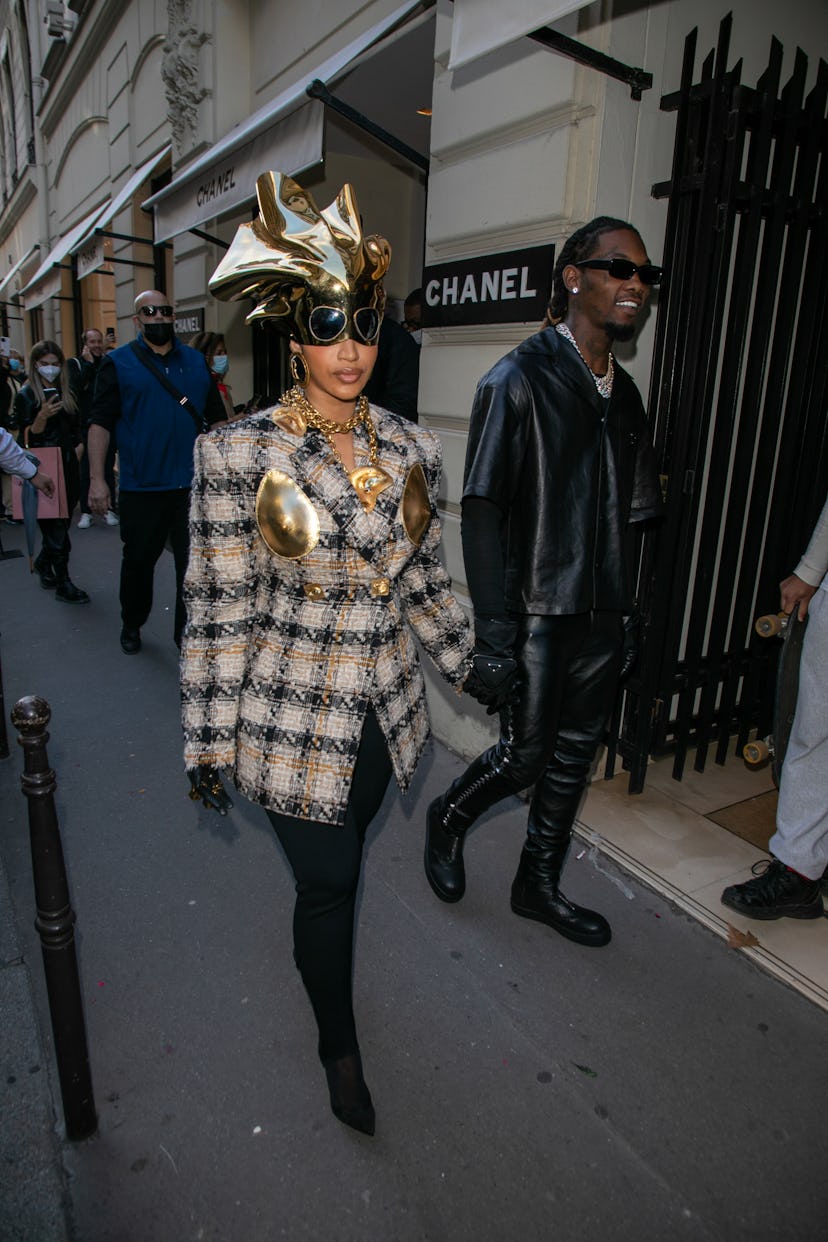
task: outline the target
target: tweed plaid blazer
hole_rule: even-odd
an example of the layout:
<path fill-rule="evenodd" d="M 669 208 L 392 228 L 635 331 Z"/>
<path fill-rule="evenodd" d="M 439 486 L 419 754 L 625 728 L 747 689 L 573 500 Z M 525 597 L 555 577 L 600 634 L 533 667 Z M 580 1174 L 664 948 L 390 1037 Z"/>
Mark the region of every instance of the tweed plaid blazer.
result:
<path fill-rule="evenodd" d="M 432 432 L 372 406 L 381 466 L 394 480 L 367 513 L 320 431 L 296 426 L 289 413 L 277 406 L 198 438 L 190 517 L 191 550 L 185 586 L 188 619 L 182 646 L 182 710 L 187 768 L 206 763 L 229 769 L 240 792 L 253 801 L 297 818 L 343 823 L 364 717 L 370 705 L 383 731 L 398 784 L 406 789 L 430 732 L 423 677 L 414 640 L 415 635 L 444 677 L 459 689 L 468 671 L 472 645 L 466 616 L 451 594 L 449 576 L 437 556 L 441 530 L 435 503 L 441 471 L 441 446 Z M 287 474 L 311 503 L 319 522 L 319 541 L 305 554 L 288 558 L 272 552 L 256 524 L 256 493 L 268 470 Z M 421 516 L 414 538 L 407 531 L 403 505 L 419 482 Z M 355 432 L 355 456 L 367 458 L 367 436 L 361 425 Z M 385 595 L 374 593 L 377 581 L 384 583 Z"/>

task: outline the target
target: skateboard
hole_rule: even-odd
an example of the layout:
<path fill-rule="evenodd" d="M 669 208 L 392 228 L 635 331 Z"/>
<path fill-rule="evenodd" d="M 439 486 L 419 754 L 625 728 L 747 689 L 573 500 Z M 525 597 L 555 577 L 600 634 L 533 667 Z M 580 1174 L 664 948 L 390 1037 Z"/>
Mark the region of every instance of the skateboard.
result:
<path fill-rule="evenodd" d="M 782 645 L 777 668 L 776 686 L 771 736 L 765 739 L 757 739 L 743 746 L 743 756 L 749 766 L 763 766 L 770 758 L 774 782 L 778 787 L 795 713 L 799 684 L 800 660 L 807 618 L 800 620 L 798 604 L 791 614 L 772 614 L 760 616 L 755 623 L 755 630 L 762 639 L 782 635 Z"/>

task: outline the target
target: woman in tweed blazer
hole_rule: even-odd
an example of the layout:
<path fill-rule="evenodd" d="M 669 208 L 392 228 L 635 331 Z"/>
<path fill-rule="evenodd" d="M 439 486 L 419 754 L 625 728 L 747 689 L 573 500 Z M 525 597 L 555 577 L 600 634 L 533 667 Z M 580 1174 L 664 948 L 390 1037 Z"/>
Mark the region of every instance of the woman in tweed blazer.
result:
<path fill-rule="evenodd" d="M 197 443 L 191 514 L 191 555 L 185 586 L 188 618 L 181 657 L 186 762 L 196 791 L 210 801 L 217 768 L 229 769 L 240 793 L 265 806 L 295 874 L 294 956 L 314 1008 L 334 1114 L 351 1126 L 373 1134 L 375 1113 L 362 1073 L 351 995 L 353 924 L 364 837 L 393 772 L 401 789 L 407 788 L 429 733 L 424 684 L 414 640 L 415 636 L 449 682 L 460 689 L 469 669 L 469 630 L 438 555 L 441 528 L 435 507 L 441 469 L 439 442 L 432 433 L 372 405 L 359 396 L 373 368 L 383 299 L 381 277 L 389 252 L 359 235 L 362 267 L 338 294 L 305 277 L 301 305 L 294 301 L 284 318 L 292 332 L 292 369 L 298 382 L 275 407 L 200 438 Z M 263 220 L 267 219 L 270 275 L 279 238 L 298 220 L 306 227 L 314 206 L 294 182 L 271 174 L 258 183 Z M 243 246 L 232 247 L 210 283 L 217 296 L 236 296 L 250 241 L 241 230 Z M 337 201 L 336 235 L 360 219 L 348 186 Z M 298 192 L 304 212 L 292 211 Z"/>

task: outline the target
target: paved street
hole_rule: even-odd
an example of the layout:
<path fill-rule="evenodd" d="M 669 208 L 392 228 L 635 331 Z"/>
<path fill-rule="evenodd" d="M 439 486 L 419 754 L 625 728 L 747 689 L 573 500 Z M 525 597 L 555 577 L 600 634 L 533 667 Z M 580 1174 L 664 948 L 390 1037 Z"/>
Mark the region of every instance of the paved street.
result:
<path fill-rule="evenodd" d="M 187 799 L 178 718 L 170 556 L 164 555 L 142 655 L 126 658 L 118 645 L 119 532 L 100 526 L 72 534 L 71 578 L 93 596 L 86 608 L 58 604 L 19 559 L 0 563 L 0 633 L 6 716 L 22 694 L 41 694 L 52 706 L 49 757 L 58 779 L 56 801 L 69 873 L 99 1125 L 98 1136 L 75 1146 L 64 1141 L 34 909 L 21 754 L 9 724 L 10 758 L 0 761 L 0 1113 L 0 1238 L 5 1242 L 266 1242 L 278 1239 L 341 1242 L 595 1241 L 796 1242 L 828 1238 L 823 1111 L 828 1083 L 828 1016 L 607 861 L 569 860 L 565 891 L 609 916 L 615 937 L 605 950 L 584 949 L 510 913 L 508 898 L 526 811 L 514 799 L 485 818 L 468 842 L 468 897 L 453 908 L 434 899 L 421 872 L 422 828 L 427 801 L 460 769 L 460 761 L 439 744 L 428 754 L 407 797 L 390 790 L 369 840 L 357 945 L 356 992 L 364 1061 L 378 1115 L 373 1141 L 341 1126 L 329 1111 L 312 1018 L 290 955 L 292 881 L 263 811 L 240 800 L 226 820 Z M 3 526 L 5 547 L 23 547 L 22 530 Z"/>

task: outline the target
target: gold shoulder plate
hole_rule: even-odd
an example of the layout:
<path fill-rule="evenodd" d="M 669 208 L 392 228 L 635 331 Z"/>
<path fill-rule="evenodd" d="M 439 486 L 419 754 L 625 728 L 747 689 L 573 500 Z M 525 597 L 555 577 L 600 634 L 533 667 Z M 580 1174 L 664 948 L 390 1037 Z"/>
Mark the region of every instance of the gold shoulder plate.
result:
<path fill-rule="evenodd" d="M 282 430 L 296 436 L 304 436 L 307 425 L 301 414 L 284 405 L 276 407 L 271 416 L 274 424 Z"/>
<path fill-rule="evenodd" d="M 431 507 L 425 475 L 422 466 L 418 463 L 411 468 L 406 479 L 402 503 L 402 519 L 407 536 L 415 546 L 419 546 L 431 521 Z"/>
<path fill-rule="evenodd" d="M 256 520 L 264 542 L 275 555 L 287 559 L 297 559 L 309 553 L 318 544 L 320 533 L 319 518 L 310 500 L 292 478 L 280 470 L 270 469 L 265 475 L 257 491 L 256 504 Z"/>

